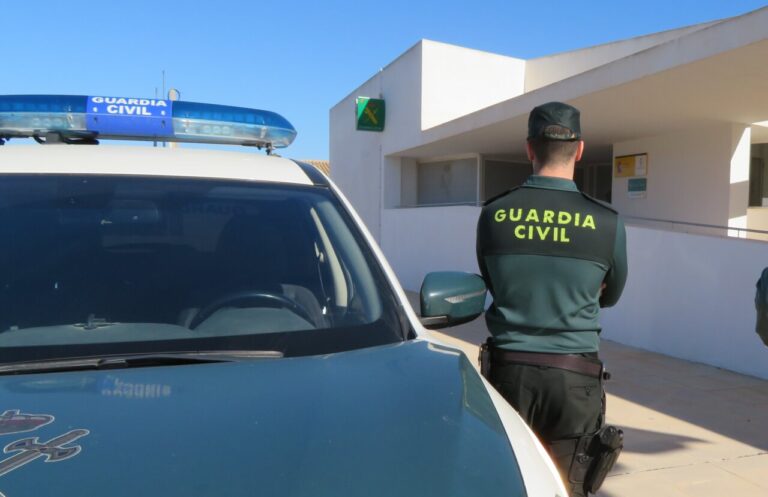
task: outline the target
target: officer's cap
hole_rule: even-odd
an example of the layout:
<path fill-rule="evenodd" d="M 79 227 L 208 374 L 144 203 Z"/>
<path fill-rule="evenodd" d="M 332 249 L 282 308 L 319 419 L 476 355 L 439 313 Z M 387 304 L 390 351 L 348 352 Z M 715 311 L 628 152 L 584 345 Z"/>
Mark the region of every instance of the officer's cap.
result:
<path fill-rule="evenodd" d="M 550 140 L 555 140 L 572 141 L 581 139 L 580 120 L 580 111 L 574 107 L 564 103 L 558 102 L 549 102 L 536 107 L 531 112 L 529 116 L 528 127 L 528 139 L 536 138 L 540 136 Z M 565 133 L 559 133 L 546 129 L 551 126 L 558 126 L 569 130 Z"/>

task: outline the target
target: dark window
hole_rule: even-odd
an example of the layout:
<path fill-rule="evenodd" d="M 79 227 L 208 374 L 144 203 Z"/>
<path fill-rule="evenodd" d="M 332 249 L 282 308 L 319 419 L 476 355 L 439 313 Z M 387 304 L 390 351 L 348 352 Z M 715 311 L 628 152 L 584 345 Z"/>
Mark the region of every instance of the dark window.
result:
<path fill-rule="evenodd" d="M 758 207 L 763 206 L 763 198 L 767 196 L 765 193 L 765 163 L 763 158 L 757 157 L 752 157 L 751 162 L 749 184 L 749 207 Z"/>

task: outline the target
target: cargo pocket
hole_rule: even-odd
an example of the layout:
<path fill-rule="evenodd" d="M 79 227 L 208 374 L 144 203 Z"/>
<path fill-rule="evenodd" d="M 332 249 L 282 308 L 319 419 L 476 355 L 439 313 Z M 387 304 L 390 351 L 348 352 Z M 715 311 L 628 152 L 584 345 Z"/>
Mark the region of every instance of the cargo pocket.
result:
<path fill-rule="evenodd" d="M 574 434 L 579 433 L 589 433 L 598 429 L 601 421 L 602 413 L 602 389 L 599 381 L 595 380 L 594 383 L 583 383 L 570 385 L 568 389 L 567 409 L 568 415 L 573 421 L 572 429 Z"/>

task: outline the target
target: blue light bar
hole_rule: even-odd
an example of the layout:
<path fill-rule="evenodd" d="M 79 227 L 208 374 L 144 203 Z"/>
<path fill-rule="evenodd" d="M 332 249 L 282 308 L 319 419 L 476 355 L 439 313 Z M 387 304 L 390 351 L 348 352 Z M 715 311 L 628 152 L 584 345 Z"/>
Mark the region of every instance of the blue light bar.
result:
<path fill-rule="evenodd" d="M 244 145 L 272 148 L 281 148 L 290 145 L 297 134 L 295 129 L 285 118 L 273 112 L 246 108 L 181 101 L 116 97 L 63 96 L 55 95 L 26 95 L 0 96 L 0 138 L 25 137 L 44 137 L 52 133 L 64 137 L 127 140 L 146 140 Z"/>

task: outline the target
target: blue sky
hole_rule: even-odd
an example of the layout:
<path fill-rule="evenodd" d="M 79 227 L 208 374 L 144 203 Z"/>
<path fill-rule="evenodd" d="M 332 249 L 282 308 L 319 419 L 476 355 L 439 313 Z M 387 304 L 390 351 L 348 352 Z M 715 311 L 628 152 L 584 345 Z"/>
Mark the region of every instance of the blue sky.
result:
<path fill-rule="evenodd" d="M 188 2 L 134 1 L 130 2 L 60 1 L 15 2 L 0 0 L 3 48 L 0 63 L 0 94 L 43 93 L 152 97 L 161 85 L 161 71 L 165 69 L 167 85 L 179 88 L 185 100 L 264 108 L 284 114 L 300 132 L 294 144 L 283 154 L 298 158 L 328 159 L 328 111 L 335 103 L 420 39 L 425 38 L 523 58 L 530 58 L 736 15 L 765 6 L 766 2 L 746 0 L 646 0 L 630 2 L 599 0 L 580 2 L 553 0 L 543 2 L 497 1 L 337 1 L 236 1 Z"/>

